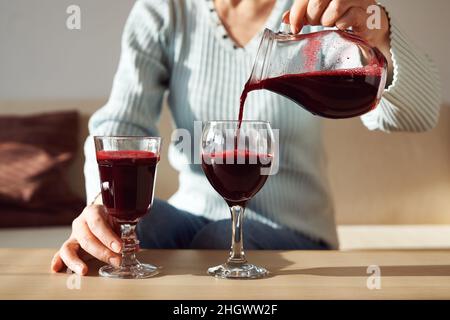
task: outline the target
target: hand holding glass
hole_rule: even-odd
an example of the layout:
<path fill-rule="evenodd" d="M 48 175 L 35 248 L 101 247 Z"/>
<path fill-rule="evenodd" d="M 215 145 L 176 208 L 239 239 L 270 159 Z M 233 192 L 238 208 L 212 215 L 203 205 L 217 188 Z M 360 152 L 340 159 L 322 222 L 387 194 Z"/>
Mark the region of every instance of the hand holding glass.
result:
<path fill-rule="evenodd" d="M 148 278 L 158 273 L 158 268 L 154 265 L 140 263 L 135 256 L 139 243 L 136 236 L 135 227 L 140 218 L 146 214 L 152 205 L 157 164 L 159 160 L 161 139 L 157 137 L 98 137 L 94 137 L 96 153 L 100 176 L 102 200 L 108 215 L 113 217 L 120 227 L 123 244 L 121 265 L 117 267 L 107 265 L 99 269 L 100 276 L 116 278 Z"/>

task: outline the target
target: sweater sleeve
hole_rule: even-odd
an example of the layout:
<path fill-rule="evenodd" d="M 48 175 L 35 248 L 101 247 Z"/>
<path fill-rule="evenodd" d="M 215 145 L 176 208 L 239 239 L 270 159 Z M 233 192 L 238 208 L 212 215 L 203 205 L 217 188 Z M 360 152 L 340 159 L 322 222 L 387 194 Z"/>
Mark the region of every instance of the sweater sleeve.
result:
<path fill-rule="evenodd" d="M 96 162 L 93 136 L 100 135 L 158 135 L 157 123 L 159 119 L 163 98 L 169 79 L 169 61 L 167 53 L 170 41 L 169 37 L 171 28 L 169 19 L 170 11 L 169 1 L 159 0 L 138 0 L 134 6 L 126 23 L 122 37 L 121 56 L 117 72 L 114 79 L 111 93 L 108 102 L 92 116 L 89 122 L 89 135 L 85 143 L 85 165 L 84 169 L 86 185 L 87 200 L 89 204 L 100 191 L 98 168 Z"/>
<path fill-rule="evenodd" d="M 418 49 L 399 27 L 395 19 L 390 14 L 390 28 L 391 52 L 393 63 L 393 80 L 390 86 L 385 90 L 378 106 L 372 111 L 362 116 L 361 118 L 365 126 L 371 130 L 379 130 L 387 132 L 401 131 L 418 132 L 429 130 L 435 126 L 438 120 L 441 100 L 441 92 L 440 81 L 437 70 L 430 58 Z"/>

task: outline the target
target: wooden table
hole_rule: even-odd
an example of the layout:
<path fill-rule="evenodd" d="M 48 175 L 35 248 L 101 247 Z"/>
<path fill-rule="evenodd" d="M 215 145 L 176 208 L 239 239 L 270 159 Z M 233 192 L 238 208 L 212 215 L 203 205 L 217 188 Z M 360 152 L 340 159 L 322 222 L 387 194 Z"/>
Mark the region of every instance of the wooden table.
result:
<path fill-rule="evenodd" d="M 49 264 L 55 249 L 0 249 L 0 299 L 450 299 L 450 250 L 430 251 L 251 251 L 247 253 L 250 261 L 266 266 L 272 271 L 272 276 L 265 279 L 244 281 L 216 279 L 205 274 L 207 267 L 223 262 L 228 253 L 224 251 L 168 250 L 154 250 L 140 252 L 140 260 L 163 266 L 162 274 L 151 279 L 137 280 L 105 279 L 97 275 L 99 264 L 95 262 L 90 263 L 90 275 L 83 277 L 65 273 L 53 274 L 49 272 Z M 368 265 L 379 265 L 381 272 L 381 288 L 369 290 L 367 286 L 368 275 L 367 270 Z M 377 282 L 368 280 L 373 286 Z"/>

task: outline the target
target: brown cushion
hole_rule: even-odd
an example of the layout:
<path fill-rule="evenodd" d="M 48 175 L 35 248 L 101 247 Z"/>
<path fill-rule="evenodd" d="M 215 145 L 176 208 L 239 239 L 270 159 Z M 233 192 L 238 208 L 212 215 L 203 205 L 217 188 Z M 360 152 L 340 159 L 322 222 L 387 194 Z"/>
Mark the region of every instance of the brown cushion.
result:
<path fill-rule="evenodd" d="M 67 111 L 28 116 L 4 116 L 0 117 L 0 169 L 0 220 L 2 215 L 4 220 L 8 216 L 17 216 L 17 220 L 25 217 L 17 212 L 28 209 L 30 214 L 34 211 L 50 214 L 65 211 L 68 207 L 79 208 L 82 202 L 70 189 L 66 181 L 65 173 L 70 162 L 73 158 L 77 148 L 78 126 L 78 113 L 74 111 Z M 8 225 L 15 224 L 10 221 Z"/>
<path fill-rule="evenodd" d="M 13 115 L 0 117 L 0 143 L 14 142 L 32 145 L 43 149 L 51 155 L 55 156 L 66 153 L 73 153 L 77 148 L 77 139 L 79 124 L 79 116 L 77 111 L 63 111 L 61 112 L 52 112 L 26 116 L 19 116 Z"/>
<path fill-rule="evenodd" d="M 66 204 L 64 208 L 40 209 L 27 209 L 16 206 L 3 206 L 0 210 L 0 228 L 27 227 L 53 226 L 64 225 L 70 225 L 73 220 L 77 217 L 83 208 L 84 204 L 81 202 L 75 202 L 70 204 Z"/>

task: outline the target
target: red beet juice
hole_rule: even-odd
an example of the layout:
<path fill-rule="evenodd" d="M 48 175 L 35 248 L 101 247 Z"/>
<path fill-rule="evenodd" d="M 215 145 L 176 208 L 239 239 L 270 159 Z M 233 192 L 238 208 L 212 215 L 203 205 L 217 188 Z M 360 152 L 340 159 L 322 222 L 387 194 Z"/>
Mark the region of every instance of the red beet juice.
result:
<path fill-rule="evenodd" d="M 262 169 L 271 167 L 272 161 L 272 156 L 267 154 L 258 154 L 247 151 L 229 150 L 220 152 L 205 154 L 202 155 L 202 166 L 207 178 L 216 191 L 225 199 L 230 206 L 239 205 L 245 207 L 246 203 L 250 199 L 262 188 L 269 175 L 262 174 Z"/>
<path fill-rule="evenodd" d="M 313 114 L 328 118 L 347 118 L 361 115 L 375 108 L 378 103 L 378 91 L 379 85 L 382 79 L 382 69 L 377 67 L 364 67 L 360 68 L 325 71 L 317 71 L 299 74 L 289 74 L 277 77 L 270 78 L 255 82 L 248 81 L 245 85 L 241 98 L 239 116 L 241 122 L 244 114 L 244 106 L 247 95 L 250 91 L 264 89 L 280 94 L 288 98 L 302 106 Z"/>
<path fill-rule="evenodd" d="M 103 203 L 106 207 L 110 215 L 116 218 L 120 221 L 131 222 L 136 220 L 146 214 L 152 202 L 156 169 L 159 158 L 154 153 L 146 151 L 97 151 L 97 160 L 99 168 Z"/>

